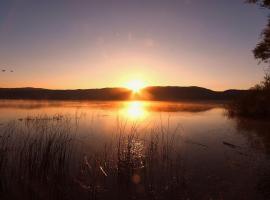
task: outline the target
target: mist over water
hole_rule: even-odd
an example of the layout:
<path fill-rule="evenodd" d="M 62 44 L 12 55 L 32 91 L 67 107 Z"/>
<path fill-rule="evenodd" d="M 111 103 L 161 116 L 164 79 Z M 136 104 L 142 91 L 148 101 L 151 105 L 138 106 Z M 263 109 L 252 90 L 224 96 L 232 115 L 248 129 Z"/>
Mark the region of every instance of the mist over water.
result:
<path fill-rule="evenodd" d="M 78 155 L 77 160 L 81 159 L 90 152 L 95 152 L 100 153 L 104 151 L 104 146 L 108 145 L 114 139 L 115 135 L 120 130 L 121 134 L 126 135 L 133 131 L 137 133 L 148 135 L 156 128 L 164 129 L 170 134 L 179 134 L 180 140 L 174 139 L 178 150 L 181 154 L 182 166 L 185 172 L 184 179 L 187 194 L 193 194 L 195 198 L 204 195 L 208 198 L 212 196 L 216 197 L 221 196 L 229 198 L 238 198 L 245 196 L 245 198 L 262 198 L 265 191 L 264 185 L 266 184 L 259 174 L 263 174 L 267 170 L 270 163 L 269 156 L 270 150 L 268 130 L 270 126 L 268 122 L 258 122 L 254 120 L 232 119 L 228 118 L 222 103 L 218 102 L 155 102 L 133 101 L 120 102 L 64 101 L 10 101 L 0 100 L 0 127 L 2 131 L 9 122 L 13 121 L 19 126 L 26 126 L 30 122 L 38 122 L 38 120 L 52 120 L 59 121 L 67 116 L 76 121 L 76 138 L 79 144 L 75 155 Z M 134 140 L 136 144 L 134 150 L 139 159 L 144 146 L 141 140 Z M 70 123 L 71 128 L 75 128 L 74 124 Z"/>

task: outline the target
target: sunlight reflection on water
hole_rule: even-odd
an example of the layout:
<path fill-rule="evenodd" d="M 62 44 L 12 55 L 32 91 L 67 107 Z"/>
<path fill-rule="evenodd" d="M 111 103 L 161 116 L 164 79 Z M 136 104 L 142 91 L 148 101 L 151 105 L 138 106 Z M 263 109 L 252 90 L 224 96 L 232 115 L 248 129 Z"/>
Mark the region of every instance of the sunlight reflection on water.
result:
<path fill-rule="evenodd" d="M 122 111 L 123 115 L 128 118 L 133 119 L 143 119 L 147 117 L 148 113 L 147 109 L 146 108 L 146 102 L 134 101 L 130 102 L 127 102 L 124 107 Z"/>
<path fill-rule="evenodd" d="M 223 188 L 223 182 L 217 182 L 218 178 L 230 183 L 235 187 L 243 185 L 242 191 L 250 191 L 250 194 L 256 194 L 250 188 L 255 188 L 256 182 L 249 181 L 251 187 L 244 186 L 247 182 L 246 178 L 253 180 L 257 177 L 258 171 L 268 170 L 270 150 L 270 141 L 269 137 L 270 123 L 267 122 L 227 118 L 224 114 L 224 109 L 221 102 L 147 102 L 143 101 L 111 102 L 102 101 L 98 102 L 90 101 L 44 101 L 0 100 L 0 133 L 10 120 L 15 120 L 19 126 L 24 126 L 25 122 L 32 122 L 37 115 L 47 123 L 55 124 L 63 122 L 60 120 L 67 115 L 77 122 L 78 116 L 78 125 L 76 122 L 76 136 L 79 143 L 78 152 L 82 152 L 83 155 L 90 152 L 103 152 L 105 146 L 107 149 L 120 131 L 125 137 L 121 141 L 121 145 L 130 151 L 122 151 L 124 158 L 128 153 L 132 156 L 133 162 L 133 167 L 137 170 L 132 177 L 133 184 L 140 184 L 143 180 L 139 170 L 147 166 L 144 161 L 154 148 L 156 144 L 162 144 L 164 133 L 172 134 L 180 124 L 179 132 L 182 143 L 178 143 L 181 147 L 181 161 L 191 178 L 195 177 L 196 181 L 190 182 L 195 189 L 201 185 L 210 187 L 201 189 Z M 170 153 L 163 147 L 156 155 L 168 155 L 167 158 L 171 158 L 171 152 L 176 152 L 174 147 Z M 145 148 L 148 141 L 151 146 L 148 150 Z M 138 137 L 139 133 L 145 137 L 143 138 Z M 163 135 L 155 135 L 156 132 Z M 153 136 L 152 140 L 148 139 Z M 42 120 L 35 120 L 39 122 Z"/>

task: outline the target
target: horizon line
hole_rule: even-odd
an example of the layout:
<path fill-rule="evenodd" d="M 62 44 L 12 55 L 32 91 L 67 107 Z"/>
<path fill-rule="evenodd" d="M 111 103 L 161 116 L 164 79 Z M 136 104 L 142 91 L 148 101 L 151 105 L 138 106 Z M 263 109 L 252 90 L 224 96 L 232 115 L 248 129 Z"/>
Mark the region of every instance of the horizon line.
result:
<path fill-rule="evenodd" d="M 57 89 L 47 88 L 35 87 L 28 86 L 24 87 L 0 87 L 0 89 L 32 89 L 49 90 L 60 90 L 64 91 L 71 90 L 94 90 L 111 89 L 122 89 L 131 90 L 128 88 L 123 86 L 121 87 L 119 86 L 118 88 L 117 86 L 113 87 L 109 87 L 91 88 L 87 88 L 81 89 L 83 88 L 65 89 Z M 193 85 L 187 86 L 168 85 L 162 86 L 157 85 L 155 86 L 147 86 L 141 89 L 142 90 L 149 88 L 156 87 L 163 88 L 170 87 L 187 88 L 192 88 L 192 87 L 205 89 L 210 90 L 216 92 L 221 92 L 233 90 L 243 91 L 248 90 L 251 88 L 243 89 L 239 89 L 231 88 L 223 90 L 214 90 L 209 88 L 198 86 Z"/>

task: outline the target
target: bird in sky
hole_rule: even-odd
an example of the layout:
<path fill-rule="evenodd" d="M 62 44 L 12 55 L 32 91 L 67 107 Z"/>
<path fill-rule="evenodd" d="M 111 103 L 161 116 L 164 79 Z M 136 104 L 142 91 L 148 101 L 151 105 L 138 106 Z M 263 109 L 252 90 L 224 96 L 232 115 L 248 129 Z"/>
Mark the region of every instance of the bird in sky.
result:
<path fill-rule="evenodd" d="M 11 73 L 15 72 L 13 71 L 15 70 L 9 70 L 3 69 L 1 70 L 3 73 L 9 71 Z"/>

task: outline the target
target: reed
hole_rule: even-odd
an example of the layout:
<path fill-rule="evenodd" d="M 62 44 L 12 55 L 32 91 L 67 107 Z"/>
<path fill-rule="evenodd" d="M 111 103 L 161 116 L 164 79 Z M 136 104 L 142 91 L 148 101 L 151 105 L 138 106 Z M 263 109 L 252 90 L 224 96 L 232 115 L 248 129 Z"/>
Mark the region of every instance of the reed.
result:
<path fill-rule="evenodd" d="M 102 149 L 84 152 L 80 150 L 83 145 L 78 138 L 77 129 L 79 122 L 78 117 L 57 115 L 52 117 L 46 116 L 29 117 L 8 123 L 0 132 L 0 173 L 1 177 L 0 192 L 1 199 L 119 199 L 175 199 L 184 198 L 185 190 L 185 172 L 184 168 L 181 133 L 177 127 L 173 129 L 168 122 L 165 127 L 162 123 L 158 126 L 143 128 L 137 122 L 128 127 L 127 121 L 118 121 L 116 131 L 113 132 L 109 141 L 105 142 Z"/>

